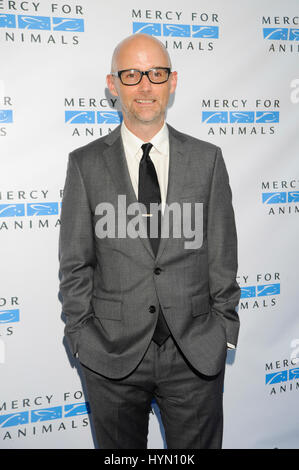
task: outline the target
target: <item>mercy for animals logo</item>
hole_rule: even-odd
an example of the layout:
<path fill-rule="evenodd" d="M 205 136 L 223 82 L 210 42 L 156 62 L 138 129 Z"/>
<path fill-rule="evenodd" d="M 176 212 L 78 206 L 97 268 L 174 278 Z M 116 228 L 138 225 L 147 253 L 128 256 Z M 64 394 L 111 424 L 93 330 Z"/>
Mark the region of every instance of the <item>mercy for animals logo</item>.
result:
<path fill-rule="evenodd" d="M 164 44 L 166 48 L 178 51 L 187 51 L 212 52 L 214 49 L 220 36 L 220 25 L 221 21 L 218 13 L 214 11 L 180 11 L 165 9 L 157 10 L 136 8 L 131 10 L 132 24 L 132 34 L 143 33 L 158 37 Z"/>
<path fill-rule="evenodd" d="M 66 45 L 75 46 L 79 44 L 81 36 L 85 30 L 85 23 L 83 7 L 80 5 L 74 5 L 40 2 L 22 2 L 8 1 L 0 0 L 0 41 L 4 43 L 13 44 L 24 45 L 28 44 L 33 45 L 41 44 L 46 45 L 55 45 L 65 47 Z"/>

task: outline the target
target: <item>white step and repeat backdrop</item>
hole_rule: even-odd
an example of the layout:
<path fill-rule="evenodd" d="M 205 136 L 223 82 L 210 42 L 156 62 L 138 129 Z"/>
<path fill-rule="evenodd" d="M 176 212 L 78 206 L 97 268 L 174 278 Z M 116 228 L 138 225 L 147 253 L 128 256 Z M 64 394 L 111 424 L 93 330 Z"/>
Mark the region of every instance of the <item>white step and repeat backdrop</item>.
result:
<path fill-rule="evenodd" d="M 88 405 L 78 371 L 63 343 L 63 321 L 58 293 L 58 244 L 60 207 L 66 171 L 68 152 L 110 132 L 120 123 L 119 102 L 107 93 L 105 80 L 114 46 L 125 36 L 142 31 L 157 37 L 166 45 L 179 76 L 179 85 L 168 112 L 168 122 L 179 130 L 221 146 L 230 176 L 239 240 L 239 266 L 238 279 L 242 292 L 239 308 L 241 327 L 237 351 L 228 353 L 224 394 L 225 420 L 223 448 L 299 448 L 298 420 L 299 370 L 296 358 L 299 353 L 298 283 L 299 187 L 299 0 L 183 0 L 136 0 L 105 2 L 101 0 L 27 1 L 0 0 L 0 135 L 1 157 L 0 188 L 0 245 L 1 273 L 0 296 L 0 448 L 94 448 Z M 164 441 L 158 411 L 154 406 L 156 413 L 150 416 L 149 448 L 164 448 Z"/>

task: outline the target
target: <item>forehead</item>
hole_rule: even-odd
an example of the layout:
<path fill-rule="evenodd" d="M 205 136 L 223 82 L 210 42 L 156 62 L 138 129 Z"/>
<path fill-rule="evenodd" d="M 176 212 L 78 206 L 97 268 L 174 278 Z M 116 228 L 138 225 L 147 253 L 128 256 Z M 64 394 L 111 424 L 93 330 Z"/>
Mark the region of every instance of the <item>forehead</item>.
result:
<path fill-rule="evenodd" d="M 169 62 L 167 54 L 160 44 L 153 40 L 140 40 L 136 39 L 123 44 L 120 48 L 116 56 L 116 62 L 118 70 L 130 68 L 145 69 L 160 66 L 169 66 Z"/>

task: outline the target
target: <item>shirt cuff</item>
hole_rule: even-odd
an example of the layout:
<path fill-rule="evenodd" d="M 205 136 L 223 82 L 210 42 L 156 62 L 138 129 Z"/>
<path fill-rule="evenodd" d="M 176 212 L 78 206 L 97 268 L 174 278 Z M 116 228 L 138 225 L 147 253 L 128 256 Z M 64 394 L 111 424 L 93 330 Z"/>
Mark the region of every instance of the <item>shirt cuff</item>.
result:
<path fill-rule="evenodd" d="M 228 350 L 229 349 L 236 349 L 236 346 L 230 343 L 227 343 Z"/>

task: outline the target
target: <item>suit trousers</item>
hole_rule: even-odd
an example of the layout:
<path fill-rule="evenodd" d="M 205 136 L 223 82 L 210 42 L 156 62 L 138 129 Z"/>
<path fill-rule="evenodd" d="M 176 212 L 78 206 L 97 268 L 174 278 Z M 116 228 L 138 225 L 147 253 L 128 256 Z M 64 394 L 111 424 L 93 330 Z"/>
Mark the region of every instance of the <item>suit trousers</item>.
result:
<path fill-rule="evenodd" d="M 168 449 L 221 449 L 223 429 L 223 386 L 225 363 L 221 372 L 215 376 L 204 376 L 194 369 L 183 355 L 170 335 L 167 340 L 159 347 L 155 342 L 151 342 L 142 360 L 132 373 L 122 379 L 110 379 L 92 371 L 82 364 L 95 433 L 99 449 L 147 449 L 147 444 L 149 417 L 152 400 L 155 399 L 159 407 L 162 421 L 164 427 L 166 444 Z"/>

